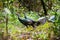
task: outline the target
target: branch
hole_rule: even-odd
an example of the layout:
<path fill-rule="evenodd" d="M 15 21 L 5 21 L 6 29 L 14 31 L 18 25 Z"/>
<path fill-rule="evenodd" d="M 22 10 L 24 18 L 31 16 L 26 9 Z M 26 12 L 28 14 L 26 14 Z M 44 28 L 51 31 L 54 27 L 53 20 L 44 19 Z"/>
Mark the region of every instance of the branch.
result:
<path fill-rule="evenodd" d="M 41 3 L 43 7 L 44 13 L 46 16 L 47 14 L 47 10 L 45 6 L 45 4 L 43 0 L 41 0 Z"/>

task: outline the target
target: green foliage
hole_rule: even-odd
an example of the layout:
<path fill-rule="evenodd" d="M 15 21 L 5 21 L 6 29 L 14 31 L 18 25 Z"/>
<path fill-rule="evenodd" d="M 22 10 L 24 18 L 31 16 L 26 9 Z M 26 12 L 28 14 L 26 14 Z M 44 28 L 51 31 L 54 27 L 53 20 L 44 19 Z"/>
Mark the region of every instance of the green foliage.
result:
<path fill-rule="evenodd" d="M 21 6 L 21 4 L 19 4 L 19 2 L 17 2 L 17 0 L 9 0 L 8 2 L 7 0 L 1 0 L 2 1 L 2 3 L 0 3 L 0 5 L 2 8 L 0 12 L 0 40 L 2 36 L 2 34 L 5 39 L 6 36 L 5 36 L 6 35 L 6 17 L 7 17 L 6 13 L 5 14 L 3 13 L 4 11 L 3 10 L 5 7 L 3 6 L 3 3 L 5 3 L 6 8 L 8 8 L 11 13 L 11 14 L 8 13 L 8 23 L 7 26 L 8 26 L 8 34 L 10 35 L 11 38 L 10 39 L 12 39 L 12 40 L 27 40 L 29 37 L 32 40 L 33 39 L 33 40 L 51 40 L 51 39 L 54 39 L 54 36 L 56 36 L 56 39 L 57 39 L 57 37 L 60 37 L 60 5 L 59 5 L 59 2 L 60 0 L 52 0 L 53 3 L 52 10 L 48 10 L 48 14 L 50 14 L 48 16 L 50 15 L 50 16 L 55 15 L 55 23 L 52 23 L 47 21 L 44 25 L 42 24 L 38 26 L 36 26 L 36 28 L 35 29 L 30 26 L 29 26 L 29 28 L 27 28 L 23 24 L 19 22 L 18 18 L 17 18 L 16 13 L 19 13 L 20 14 L 21 18 L 24 18 L 24 14 L 23 13 L 25 12 L 27 17 L 33 19 L 33 20 L 38 21 L 38 18 L 40 18 L 40 16 L 38 16 L 38 13 L 36 12 L 38 9 L 39 11 L 44 11 L 42 10 L 41 4 L 38 4 L 39 3 L 41 2 L 39 0 L 36 0 L 36 3 L 34 4 L 32 2 L 30 6 L 32 8 L 32 10 L 34 10 L 34 11 L 28 11 L 28 9 L 26 7 Z M 44 0 L 44 1 L 47 4 L 48 0 Z M 19 5 L 20 5 L 21 7 L 19 8 Z M 59 10 L 56 12 L 57 9 Z M 14 4 L 16 4 L 15 6 Z M 41 10 L 39 10 L 40 8 Z M 4 31 L 4 34 L 3 34 Z M 33 5 L 31 6 L 31 5 Z M 36 8 L 34 9 L 34 8 Z M 52 11 L 52 10 L 54 10 Z M 34 1 L 35 1 L 35 0 Z M 38 1 L 39 1 L 39 2 Z M 16 2 L 16 3 L 15 2 Z M 37 3 L 37 4 L 36 3 Z M 26 4 L 27 5 L 27 4 Z M 36 4 L 36 5 L 35 4 Z M 33 7 L 33 8 L 32 7 Z M 47 7 L 46 7 L 47 8 Z M 36 10 L 36 11 L 35 10 Z"/>

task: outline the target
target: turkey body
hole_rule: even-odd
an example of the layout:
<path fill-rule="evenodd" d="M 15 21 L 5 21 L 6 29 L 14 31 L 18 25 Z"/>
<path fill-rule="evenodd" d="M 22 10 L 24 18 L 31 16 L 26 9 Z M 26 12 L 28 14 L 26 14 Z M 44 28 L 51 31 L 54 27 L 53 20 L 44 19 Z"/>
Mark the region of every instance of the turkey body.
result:
<path fill-rule="evenodd" d="M 34 28 L 35 27 L 35 23 L 37 23 L 33 20 L 28 18 L 23 18 L 25 19 L 20 18 L 18 14 L 18 20 L 24 25 L 28 28 L 29 24 L 30 25 Z"/>

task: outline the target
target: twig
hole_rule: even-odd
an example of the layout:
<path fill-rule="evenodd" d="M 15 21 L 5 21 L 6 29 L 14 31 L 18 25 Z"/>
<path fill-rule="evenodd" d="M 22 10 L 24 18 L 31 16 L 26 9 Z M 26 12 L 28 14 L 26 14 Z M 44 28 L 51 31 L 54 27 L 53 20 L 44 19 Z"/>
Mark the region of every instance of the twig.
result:
<path fill-rule="evenodd" d="M 8 14 L 6 17 L 6 40 L 8 40 Z"/>

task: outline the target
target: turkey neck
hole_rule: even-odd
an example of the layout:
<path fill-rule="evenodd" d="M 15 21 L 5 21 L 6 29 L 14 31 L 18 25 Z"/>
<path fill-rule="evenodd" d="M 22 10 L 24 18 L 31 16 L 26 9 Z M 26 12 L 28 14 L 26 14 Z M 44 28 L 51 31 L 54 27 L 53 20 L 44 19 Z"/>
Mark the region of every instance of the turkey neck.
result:
<path fill-rule="evenodd" d="M 18 18 L 21 23 L 22 20 L 19 16 Z"/>
<path fill-rule="evenodd" d="M 19 14 L 18 17 L 19 21 L 22 21 L 23 20 L 20 16 Z"/>
<path fill-rule="evenodd" d="M 24 18 L 27 19 L 26 13 L 24 13 Z"/>
<path fill-rule="evenodd" d="M 19 14 L 17 14 L 19 21 L 22 21 L 22 19 L 21 19 Z"/>

